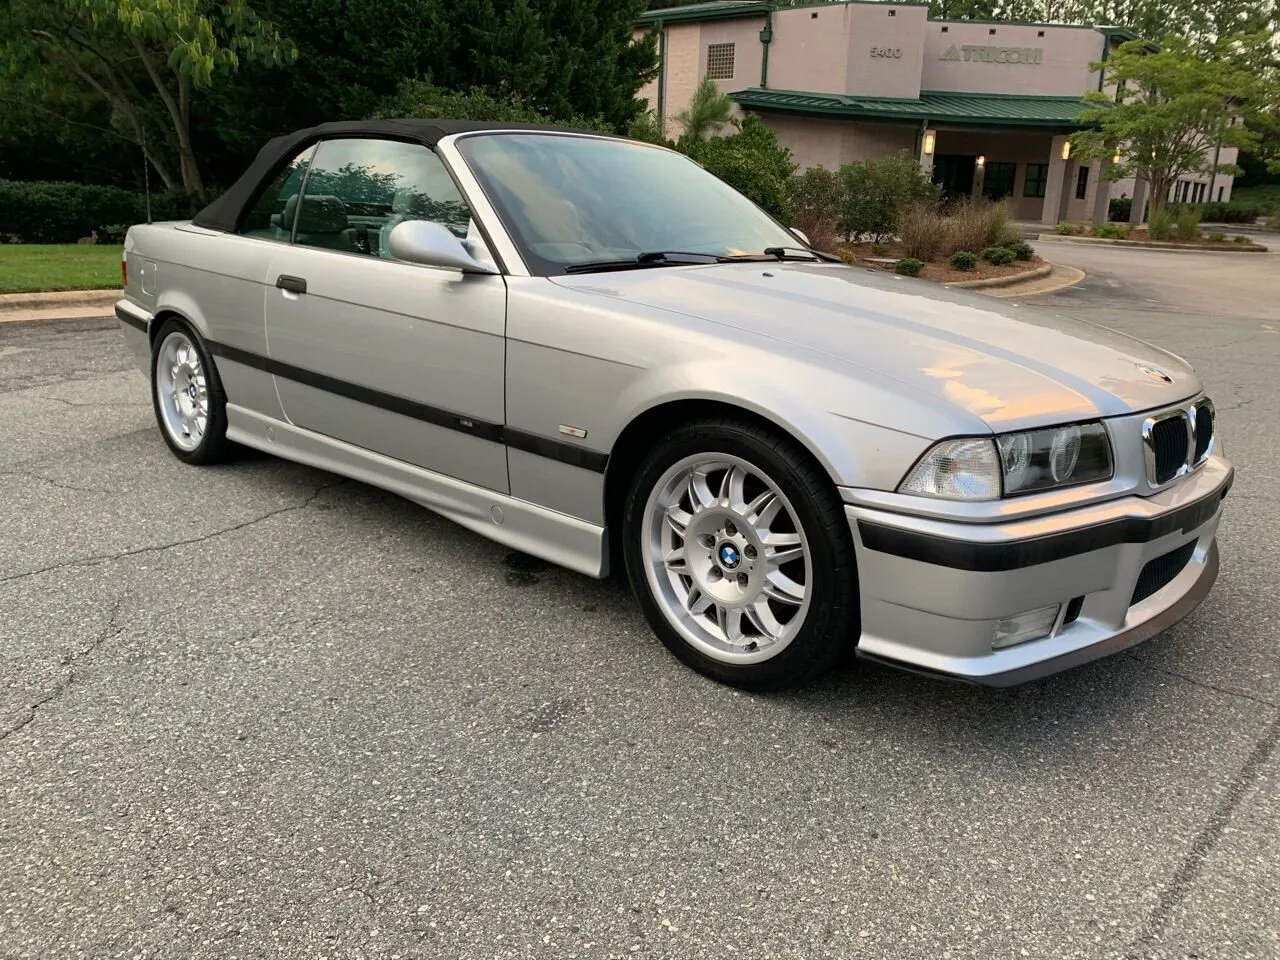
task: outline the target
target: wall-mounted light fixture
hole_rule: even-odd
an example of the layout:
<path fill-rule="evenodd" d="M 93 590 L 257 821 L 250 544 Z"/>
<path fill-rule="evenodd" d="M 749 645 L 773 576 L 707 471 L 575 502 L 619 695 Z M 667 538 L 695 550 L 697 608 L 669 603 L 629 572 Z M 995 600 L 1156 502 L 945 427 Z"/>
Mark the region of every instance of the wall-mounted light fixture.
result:
<path fill-rule="evenodd" d="M 1065 140 L 1061 152 L 1061 157 L 1064 161 L 1070 158 L 1071 150 L 1071 140 Z"/>
<path fill-rule="evenodd" d="M 976 166 L 979 168 L 983 168 L 985 165 L 985 155 L 978 155 L 976 158 Z"/>
<path fill-rule="evenodd" d="M 933 155 L 936 141 L 936 135 L 934 131 L 927 131 L 924 136 L 923 145 L 923 153 L 926 155 Z"/>
<path fill-rule="evenodd" d="M 1120 151 L 1117 149 L 1114 153 L 1112 159 L 1113 164 L 1119 164 L 1121 161 Z"/>

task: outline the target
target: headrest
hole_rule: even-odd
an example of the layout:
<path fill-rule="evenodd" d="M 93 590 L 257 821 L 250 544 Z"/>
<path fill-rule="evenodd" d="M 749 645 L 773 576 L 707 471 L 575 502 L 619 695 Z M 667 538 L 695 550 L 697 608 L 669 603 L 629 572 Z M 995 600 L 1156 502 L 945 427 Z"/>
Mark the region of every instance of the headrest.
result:
<path fill-rule="evenodd" d="M 307 195 L 302 202 L 298 216 L 297 233 L 304 234 L 338 233 L 350 227 L 345 205 L 336 195 Z"/>

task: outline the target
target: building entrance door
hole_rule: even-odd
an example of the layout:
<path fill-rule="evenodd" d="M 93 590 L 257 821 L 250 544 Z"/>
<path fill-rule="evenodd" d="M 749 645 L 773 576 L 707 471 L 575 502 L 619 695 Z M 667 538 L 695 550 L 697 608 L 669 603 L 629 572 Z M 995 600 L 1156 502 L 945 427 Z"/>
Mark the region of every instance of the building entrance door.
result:
<path fill-rule="evenodd" d="M 943 199 L 957 199 L 970 196 L 973 188 L 976 156 L 946 155 L 935 155 L 933 169 L 933 180 L 941 186 Z"/>

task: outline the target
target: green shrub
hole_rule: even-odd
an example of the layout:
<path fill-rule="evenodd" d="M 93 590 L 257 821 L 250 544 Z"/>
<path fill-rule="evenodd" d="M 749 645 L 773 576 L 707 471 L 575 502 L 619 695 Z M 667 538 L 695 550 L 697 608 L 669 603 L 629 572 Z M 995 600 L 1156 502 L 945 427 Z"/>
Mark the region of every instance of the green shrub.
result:
<path fill-rule="evenodd" d="M 1007 264 L 1011 262 L 1015 259 L 1014 251 L 1005 247 L 997 246 L 986 247 L 982 252 L 983 259 L 992 264 L 998 266 Z"/>
<path fill-rule="evenodd" d="M 27 243 L 73 243 L 96 232 L 100 243 L 120 243 L 128 226 L 146 221 L 148 206 L 145 195 L 113 187 L 61 182 L 0 180 L 0 242 L 12 239 Z M 150 206 L 152 220 L 188 219 L 199 204 L 179 194 L 159 193 L 152 195 Z"/>
<path fill-rule="evenodd" d="M 1225 242 L 1226 238 L 1225 233 L 1219 232 L 1214 232 L 1209 234 L 1208 239 L 1212 242 Z"/>
<path fill-rule="evenodd" d="M 662 122 L 654 111 L 649 110 L 640 114 L 632 121 L 627 130 L 627 135 L 633 139 L 655 144 L 669 145 L 669 142 L 664 135 Z"/>
<path fill-rule="evenodd" d="M 902 212 L 916 203 L 936 203 L 940 189 L 924 172 L 914 157 L 904 153 L 896 156 L 850 163 L 840 167 L 840 226 L 848 240 L 856 240 L 866 235 L 876 242 L 883 242 L 892 235 Z"/>
<path fill-rule="evenodd" d="M 791 177 L 788 183 L 788 197 L 791 208 L 796 218 L 818 218 L 829 219 L 837 223 L 841 215 L 841 180 L 836 172 L 820 166 L 815 166 Z"/>
<path fill-rule="evenodd" d="M 1147 228 L 1148 237 L 1155 241 L 1166 241 L 1172 239 L 1174 232 L 1174 220 L 1173 215 L 1169 210 L 1163 208 L 1152 211 L 1149 217 Z"/>
<path fill-rule="evenodd" d="M 1034 255 L 1034 249 L 1027 241 L 1020 241 L 1012 247 L 1016 259 L 1020 261 L 1030 261 Z"/>
<path fill-rule="evenodd" d="M 1127 230 L 1118 223 L 1108 222 L 1095 224 L 1092 229 L 1092 235 L 1097 238 L 1106 239 L 1124 239 L 1127 235 Z"/>
<path fill-rule="evenodd" d="M 1265 222 L 1266 230 L 1280 232 L 1280 213 L 1269 215 Z"/>
<path fill-rule="evenodd" d="M 1075 226 L 1073 224 L 1065 222 L 1058 222 L 1056 229 L 1057 235 L 1069 236 L 1075 234 L 1076 230 Z"/>
<path fill-rule="evenodd" d="M 958 250 L 950 255 L 948 262 L 953 269 L 964 271 L 973 270 L 977 264 L 977 258 L 975 254 L 966 250 Z"/>
<path fill-rule="evenodd" d="M 791 222 L 788 194 L 789 183 L 795 168 L 790 151 L 777 143 L 776 134 L 757 117 L 752 115 L 743 119 L 739 132 L 729 136 L 697 141 L 682 140 L 676 147 L 715 174 L 784 223 Z"/>
<path fill-rule="evenodd" d="M 1179 239 L 1185 241 L 1195 241 L 1200 239 L 1200 213 L 1194 206 L 1185 206 L 1177 211 L 1175 224 L 1176 234 Z"/>
<path fill-rule="evenodd" d="M 1115 222 L 1129 222 L 1132 210 L 1132 198 L 1125 197 L 1123 198 L 1112 198 L 1109 202 L 1109 220 Z"/>
<path fill-rule="evenodd" d="M 921 260 L 909 257 L 899 260 L 895 265 L 895 272 L 906 276 L 917 277 L 923 268 L 924 264 Z"/>
<path fill-rule="evenodd" d="M 1236 235 L 1232 237 L 1233 242 L 1237 244 L 1248 244 L 1252 242 L 1248 237 L 1240 235 Z M 1280 228 L 1280 224 L 1276 224 L 1278 228 Z"/>
<path fill-rule="evenodd" d="M 1260 207 L 1250 205 L 1220 202 L 1212 202 L 1201 205 L 1201 220 L 1205 222 L 1220 223 L 1252 223 L 1265 214 Z"/>
<path fill-rule="evenodd" d="M 434 119 L 445 118 L 484 121 L 555 124 L 583 129 L 613 132 L 602 118 L 589 118 L 578 115 L 553 116 L 538 110 L 516 95 L 498 97 L 479 89 L 465 91 L 442 88 L 423 80 L 408 80 L 402 82 L 395 95 L 383 100 L 373 115 L 373 119 L 402 118 Z"/>

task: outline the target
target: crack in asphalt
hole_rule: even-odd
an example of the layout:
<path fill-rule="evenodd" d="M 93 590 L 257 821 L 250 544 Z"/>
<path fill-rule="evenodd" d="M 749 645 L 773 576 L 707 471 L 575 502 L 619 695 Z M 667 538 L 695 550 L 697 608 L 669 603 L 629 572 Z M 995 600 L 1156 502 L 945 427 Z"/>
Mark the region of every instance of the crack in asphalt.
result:
<path fill-rule="evenodd" d="M 74 408 L 99 408 L 103 405 L 100 401 L 90 402 L 77 402 L 58 397 L 38 395 L 37 399 L 44 401 L 58 402 Z M 111 405 L 114 407 L 133 406 L 150 406 L 150 404 L 139 401 L 112 401 Z"/>
<path fill-rule="evenodd" d="M 0 471 L 0 476 L 22 476 L 41 481 L 58 488 L 70 491 L 111 495 L 120 493 L 120 490 L 109 490 L 101 488 L 76 486 L 52 479 L 28 470 L 18 469 L 16 470 Z"/>
<path fill-rule="evenodd" d="M 102 644 L 121 635 L 126 628 L 117 622 L 125 598 L 119 597 L 115 601 L 105 626 L 84 648 L 64 658 L 61 664 L 67 668 L 60 682 L 38 699 L 27 706 L 26 715 L 22 720 L 6 729 L 0 731 L 0 743 L 30 725 L 37 717 L 44 706 L 58 699 L 72 686 L 76 678 L 75 665 L 97 651 Z"/>
<path fill-rule="evenodd" d="M 301 503 L 279 508 L 252 519 L 196 537 L 179 540 L 168 543 L 135 548 L 112 554 L 94 556 L 52 565 L 21 573 L 0 577 L 0 584 L 11 582 L 58 570 L 80 567 L 97 566 L 117 560 L 144 554 L 162 552 L 173 548 L 202 542 L 241 530 L 280 515 L 306 509 L 325 491 L 343 484 L 347 480 L 343 478 L 320 486 Z"/>
<path fill-rule="evenodd" d="M 1265 699 L 1245 692 L 1208 683 L 1169 669 L 1155 665 L 1131 653 L 1124 653 L 1125 657 L 1146 669 L 1181 680 L 1190 685 L 1218 693 L 1252 702 L 1272 710 L 1280 710 L 1280 704 Z"/>
<path fill-rule="evenodd" d="M 1242 802 L 1246 793 L 1257 779 L 1262 767 L 1274 753 L 1280 741 L 1280 718 L 1276 718 L 1267 733 L 1256 745 L 1229 785 L 1227 791 L 1192 844 L 1169 885 L 1163 890 L 1141 933 L 1132 944 L 1126 960 L 1141 960 L 1144 954 L 1160 937 L 1171 918 L 1173 910 L 1185 899 L 1213 849 L 1221 838 L 1230 819 Z"/>

